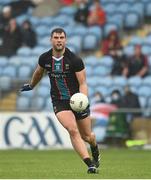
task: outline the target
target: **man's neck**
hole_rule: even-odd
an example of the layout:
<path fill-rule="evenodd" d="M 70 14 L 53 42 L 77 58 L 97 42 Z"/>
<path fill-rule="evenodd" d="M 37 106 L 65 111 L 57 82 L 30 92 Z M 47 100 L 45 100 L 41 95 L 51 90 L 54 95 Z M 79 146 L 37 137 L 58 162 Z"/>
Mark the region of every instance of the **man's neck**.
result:
<path fill-rule="evenodd" d="M 65 47 L 63 50 L 59 52 L 54 50 L 53 48 L 52 53 L 52 55 L 57 58 L 61 58 L 59 57 L 63 56 L 63 55 L 65 51 Z"/>

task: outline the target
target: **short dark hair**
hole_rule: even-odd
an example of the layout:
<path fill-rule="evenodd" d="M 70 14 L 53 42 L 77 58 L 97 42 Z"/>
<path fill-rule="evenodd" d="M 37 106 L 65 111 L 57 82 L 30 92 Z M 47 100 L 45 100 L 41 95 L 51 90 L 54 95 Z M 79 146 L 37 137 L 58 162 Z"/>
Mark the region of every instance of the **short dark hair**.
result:
<path fill-rule="evenodd" d="M 56 28 L 54 29 L 53 29 L 51 33 L 51 37 L 52 37 L 54 33 L 60 33 L 58 34 L 64 33 L 66 38 L 66 33 L 64 29 L 60 28 Z"/>

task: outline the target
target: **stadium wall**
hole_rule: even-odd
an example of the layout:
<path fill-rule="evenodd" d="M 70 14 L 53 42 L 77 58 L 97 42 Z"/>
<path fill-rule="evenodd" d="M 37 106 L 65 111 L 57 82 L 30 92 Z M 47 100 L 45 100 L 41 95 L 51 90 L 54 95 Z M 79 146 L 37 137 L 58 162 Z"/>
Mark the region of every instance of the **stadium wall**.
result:
<path fill-rule="evenodd" d="M 31 113 L 13 113 L 9 112 L 11 113 L 0 113 L 0 149 L 12 149 L 16 148 L 23 149 L 47 149 L 72 148 L 68 133 L 65 129 L 61 126 L 53 113 L 41 113 L 37 112 Z"/>

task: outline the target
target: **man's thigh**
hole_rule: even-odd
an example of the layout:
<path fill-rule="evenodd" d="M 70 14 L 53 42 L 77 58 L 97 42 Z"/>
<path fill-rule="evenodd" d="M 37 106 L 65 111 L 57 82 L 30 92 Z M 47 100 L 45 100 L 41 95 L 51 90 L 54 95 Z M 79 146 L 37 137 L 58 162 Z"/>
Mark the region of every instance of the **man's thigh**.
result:
<path fill-rule="evenodd" d="M 71 112 L 73 111 L 63 110 L 65 111 L 61 111 L 57 113 L 56 112 L 56 116 L 59 121 L 63 126 L 65 128 L 68 130 L 75 129 L 77 129 L 77 125 L 75 117 L 73 113 Z"/>

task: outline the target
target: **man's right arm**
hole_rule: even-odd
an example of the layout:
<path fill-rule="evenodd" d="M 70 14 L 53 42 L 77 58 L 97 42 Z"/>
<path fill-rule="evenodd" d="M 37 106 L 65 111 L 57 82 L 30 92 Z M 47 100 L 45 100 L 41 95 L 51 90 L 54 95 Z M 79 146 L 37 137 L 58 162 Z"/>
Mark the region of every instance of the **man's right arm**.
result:
<path fill-rule="evenodd" d="M 21 89 L 20 91 L 29 91 L 33 89 L 38 83 L 41 79 L 43 75 L 44 71 L 44 67 L 43 69 L 40 65 L 38 65 L 34 73 L 33 74 L 30 84 L 24 84 L 24 85 Z"/>
<path fill-rule="evenodd" d="M 44 67 L 43 69 L 40 65 L 38 65 L 34 73 L 33 74 L 30 84 L 33 89 L 38 83 L 41 79 L 43 75 L 44 71 Z"/>

